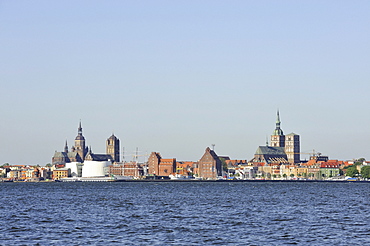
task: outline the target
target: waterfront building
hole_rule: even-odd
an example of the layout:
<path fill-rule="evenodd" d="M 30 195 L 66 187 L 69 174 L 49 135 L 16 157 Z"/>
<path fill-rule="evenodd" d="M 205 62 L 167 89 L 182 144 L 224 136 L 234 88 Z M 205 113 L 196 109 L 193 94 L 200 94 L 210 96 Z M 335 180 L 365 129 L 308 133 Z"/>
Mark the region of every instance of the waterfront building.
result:
<path fill-rule="evenodd" d="M 7 172 L 7 178 L 14 180 L 16 180 L 20 178 L 21 176 L 21 171 L 19 170 L 11 170 Z"/>
<path fill-rule="evenodd" d="M 73 176 L 81 177 L 83 175 L 90 175 L 90 171 L 86 169 L 93 168 L 91 171 L 92 174 L 96 173 L 96 166 L 100 166 L 102 163 L 109 162 L 109 166 L 113 162 L 119 162 L 120 158 L 120 141 L 113 133 L 106 141 L 106 154 L 96 154 L 92 152 L 92 149 L 87 147 L 85 137 L 83 136 L 82 129 L 81 120 L 78 128 L 78 133 L 75 139 L 74 145 L 69 152 L 67 140 L 65 144 L 64 151 L 60 152 L 55 151 L 54 155 L 52 158 L 52 165 L 57 168 L 61 168 L 65 167 L 70 168 L 72 177 Z M 98 172 L 98 173 L 100 177 L 101 172 Z M 87 165 L 84 164 L 87 162 Z M 95 162 L 95 164 L 91 164 Z"/>
<path fill-rule="evenodd" d="M 161 157 L 160 153 L 156 152 L 152 152 L 149 157 L 148 162 L 148 174 L 150 175 L 163 176 L 168 176 L 176 172 L 176 158 L 164 159 Z"/>
<path fill-rule="evenodd" d="M 176 164 L 176 174 L 186 176 L 192 176 L 192 175 L 194 172 L 194 168 L 195 162 L 191 161 L 177 161 Z"/>
<path fill-rule="evenodd" d="M 91 147 L 90 148 L 88 152 L 85 157 L 85 161 L 102 161 L 113 162 L 112 160 L 112 156 L 109 154 L 97 154 L 93 153 Z"/>
<path fill-rule="evenodd" d="M 205 151 L 205 152 L 201 158 L 198 163 L 198 176 L 204 179 L 215 179 L 220 176 L 222 176 L 222 166 L 221 161 L 215 152 L 208 147 L 207 147 Z"/>
<path fill-rule="evenodd" d="M 159 173 L 159 164 L 162 157 L 161 156 L 159 152 L 152 152 L 149 157 L 148 160 L 148 174 L 151 175 L 158 175 Z"/>
<path fill-rule="evenodd" d="M 59 152 L 55 151 L 54 155 L 52 158 L 52 164 L 55 165 L 64 165 L 65 163 L 76 162 L 83 162 L 83 160 L 80 155 L 76 152 L 69 152 L 68 149 L 67 140 L 65 146 L 65 147 L 63 152 Z"/>
<path fill-rule="evenodd" d="M 143 173 L 142 167 L 136 162 L 134 161 L 130 161 L 132 162 L 127 162 L 123 163 L 123 176 L 128 176 L 136 178 L 139 178 Z"/>
<path fill-rule="evenodd" d="M 282 164 L 288 164 L 286 163 L 295 164 L 300 163 L 300 138 L 298 134 L 292 133 L 285 135 L 281 128 L 281 124 L 279 111 L 277 111 L 277 116 L 276 125 L 274 130 L 270 138 L 270 146 L 267 141 L 265 146 L 259 146 L 256 151 L 254 157 L 251 161 L 253 163 L 265 163 L 269 164 L 273 163 Z"/>
<path fill-rule="evenodd" d="M 279 147 L 284 148 L 284 152 L 285 152 L 287 156 L 288 162 L 293 164 L 295 163 L 299 163 L 300 161 L 300 136 L 294 133 L 291 133 L 287 135 L 284 135 L 283 131 L 281 128 L 281 124 L 279 111 L 277 111 L 277 117 L 275 130 L 274 130 L 272 135 L 271 136 L 270 146 L 273 147 Z"/>
<path fill-rule="evenodd" d="M 288 162 L 291 163 L 300 163 L 300 136 L 294 133 L 291 133 L 285 136 L 285 151 L 287 155 Z"/>
<path fill-rule="evenodd" d="M 255 178 L 256 174 L 258 171 L 258 167 L 257 167 L 250 165 L 239 165 L 235 170 L 234 174 L 237 179 L 251 179 Z"/>
<path fill-rule="evenodd" d="M 113 134 L 107 139 L 106 144 L 106 154 L 111 156 L 111 158 L 113 162 L 120 162 L 120 140 Z"/>
<path fill-rule="evenodd" d="M 339 166 L 337 163 L 333 162 L 325 162 L 320 164 L 320 177 L 324 179 L 326 178 L 339 176 L 340 172 Z"/>
<path fill-rule="evenodd" d="M 285 164 L 289 163 L 285 151 L 284 147 L 279 147 L 263 146 L 259 146 L 256 151 L 254 157 L 251 161 L 251 162 L 255 162 L 260 163 L 260 162 L 268 164 L 272 163 Z"/>
<path fill-rule="evenodd" d="M 67 140 L 64 147 L 64 151 L 60 152 L 55 151 L 54 155 L 52 158 L 52 164 L 54 165 L 58 164 L 63 165 L 66 163 L 73 162 L 83 162 L 85 158 L 85 156 L 88 152 L 88 148 L 87 148 L 85 143 L 85 139 L 82 133 L 82 130 L 81 121 L 80 121 L 78 129 L 78 133 L 75 139 L 75 144 L 76 145 L 72 146 L 71 151 L 68 150 Z"/>
<path fill-rule="evenodd" d="M 297 170 L 295 165 L 289 164 L 284 164 L 280 165 L 280 176 L 284 178 L 285 179 L 290 179 L 298 176 Z"/>
<path fill-rule="evenodd" d="M 158 175 L 161 176 L 168 176 L 176 172 L 176 158 L 170 158 L 166 159 L 161 159 L 160 163 L 159 164 L 159 171 Z"/>
<path fill-rule="evenodd" d="M 134 161 L 130 161 L 132 162 L 119 163 L 115 163 L 109 166 L 109 175 L 122 176 L 127 176 L 131 177 L 138 178 L 141 176 L 143 176 L 143 170 L 142 166 L 138 163 Z"/>
<path fill-rule="evenodd" d="M 107 175 L 108 173 L 109 165 L 111 165 L 111 162 L 109 161 L 93 161 L 85 160 L 84 163 L 82 171 L 82 177 L 102 177 Z"/>
<path fill-rule="evenodd" d="M 285 147 L 285 134 L 284 136 L 283 131 L 281 128 L 281 124 L 279 112 L 278 110 L 277 113 L 276 127 L 271 136 L 271 140 L 270 142 L 272 147 Z"/>
<path fill-rule="evenodd" d="M 53 180 L 60 180 L 61 178 L 65 178 L 70 177 L 70 171 L 72 171 L 68 168 L 61 168 L 53 170 L 53 175 L 52 173 Z"/>
<path fill-rule="evenodd" d="M 69 168 L 70 170 L 70 175 L 73 177 L 79 177 L 82 175 L 79 175 L 80 171 L 79 170 L 79 165 L 81 165 L 81 163 L 77 162 L 69 162 L 65 164 L 65 168 Z"/>
<path fill-rule="evenodd" d="M 72 152 L 77 152 L 77 153 L 82 160 L 83 162 L 88 151 L 88 148 L 86 147 L 84 135 L 83 137 L 82 132 L 81 120 L 79 126 L 78 130 L 78 134 L 75 139 L 75 144 L 73 148 L 72 147 Z"/>
<path fill-rule="evenodd" d="M 313 166 L 308 166 L 307 173 L 307 178 L 310 179 L 314 180 L 316 179 L 320 179 L 320 167 L 317 165 Z"/>

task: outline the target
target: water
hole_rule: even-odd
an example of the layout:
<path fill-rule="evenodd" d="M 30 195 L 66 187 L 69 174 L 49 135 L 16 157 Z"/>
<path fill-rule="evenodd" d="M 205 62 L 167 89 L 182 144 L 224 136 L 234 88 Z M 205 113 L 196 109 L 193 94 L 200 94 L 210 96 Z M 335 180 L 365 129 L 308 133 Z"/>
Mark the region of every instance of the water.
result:
<path fill-rule="evenodd" d="M 1 238 L 0 245 L 218 245 L 286 245 L 290 244 L 305 245 L 370 245 L 370 183 L 283 183 L 261 182 L 125 182 L 123 183 L 0 183 L 1 194 L 0 199 L 1 222 L 0 231 Z"/>

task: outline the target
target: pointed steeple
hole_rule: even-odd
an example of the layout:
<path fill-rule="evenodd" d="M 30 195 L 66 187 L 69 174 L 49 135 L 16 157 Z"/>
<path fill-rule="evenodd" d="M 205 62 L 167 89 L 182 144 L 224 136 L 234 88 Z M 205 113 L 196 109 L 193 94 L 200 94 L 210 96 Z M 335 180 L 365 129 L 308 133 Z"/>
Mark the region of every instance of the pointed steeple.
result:
<path fill-rule="evenodd" d="M 280 119 L 279 110 L 277 110 L 277 114 L 276 127 L 273 133 L 273 135 L 277 135 L 281 136 L 284 135 L 282 129 L 280 127 L 281 122 Z"/>
<path fill-rule="evenodd" d="M 66 139 L 64 150 L 65 153 L 68 153 L 68 148 L 67 141 Z"/>
<path fill-rule="evenodd" d="M 279 108 L 277 111 L 277 119 L 276 123 L 280 123 L 278 124 L 282 123 L 280 121 Z"/>
<path fill-rule="evenodd" d="M 81 119 L 79 123 L 78 134 L 80 136 L 82 136 L 82 132 Z"/>
<path fill-rule="evenodd" d="M 84 160 L 86 153 L 87 153 L 85 149 L 85 139 L 83 135 L 82 134 L 82 130 L 81 121 L 80 119 L 78 130 L 78 134 L 75 139 L 75 143 L 74 146 L 75 152 L 77 152 L 81 158 L 83 160 Z"/>

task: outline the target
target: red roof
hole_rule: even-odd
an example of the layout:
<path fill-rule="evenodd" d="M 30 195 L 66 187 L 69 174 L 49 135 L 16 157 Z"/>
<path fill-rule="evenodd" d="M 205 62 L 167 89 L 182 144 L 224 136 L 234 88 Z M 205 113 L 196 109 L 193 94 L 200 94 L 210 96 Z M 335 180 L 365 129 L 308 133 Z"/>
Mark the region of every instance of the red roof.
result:
<path fill-rule="evenodd" d="M 327 162 L 326 163 L 322 163 L 320 166 L 320 168 L 339 168 L 339 165 L 337 163 L 333 163 Z"/>

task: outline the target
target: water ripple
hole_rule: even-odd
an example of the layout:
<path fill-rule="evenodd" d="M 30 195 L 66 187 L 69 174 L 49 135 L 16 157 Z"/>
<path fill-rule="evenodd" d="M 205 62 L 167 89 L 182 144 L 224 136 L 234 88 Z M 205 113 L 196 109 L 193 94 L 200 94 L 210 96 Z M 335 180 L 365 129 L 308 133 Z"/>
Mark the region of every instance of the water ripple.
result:
<path fill-rule="evenodd" d="M 325 183 L 260 183 L 156 182 L 136 182 L 129 183 L 2 183 L 0 187 L 3 195 L 0 199 L 4 212 L 2 218 L 4 222 L 0 230 L 3 236 L 0 244 L 11 245 L 158 245 L 286 245 L 292 244 L 305 245 L 370 245 L 370 200 L 368 196 L 369 184 Z"/>

